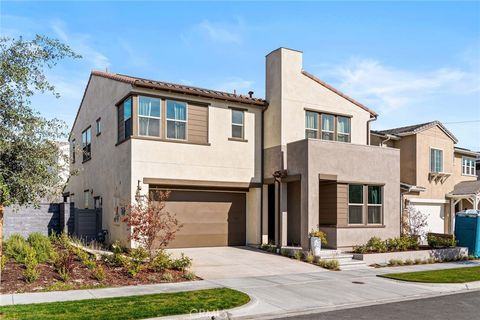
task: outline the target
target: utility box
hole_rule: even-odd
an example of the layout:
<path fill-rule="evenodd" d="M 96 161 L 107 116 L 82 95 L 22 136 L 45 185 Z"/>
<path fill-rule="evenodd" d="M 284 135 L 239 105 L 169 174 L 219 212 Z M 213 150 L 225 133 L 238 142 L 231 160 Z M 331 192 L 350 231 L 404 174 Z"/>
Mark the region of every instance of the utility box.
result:
<path fill-rule="evenodd" d="M 455 226 L 454 233 L 457 241 L 457 245 L 461 247 L 468 247 L 469 254 L 480 258 L 480 210 L 467 210 L 456 213 Z"/>

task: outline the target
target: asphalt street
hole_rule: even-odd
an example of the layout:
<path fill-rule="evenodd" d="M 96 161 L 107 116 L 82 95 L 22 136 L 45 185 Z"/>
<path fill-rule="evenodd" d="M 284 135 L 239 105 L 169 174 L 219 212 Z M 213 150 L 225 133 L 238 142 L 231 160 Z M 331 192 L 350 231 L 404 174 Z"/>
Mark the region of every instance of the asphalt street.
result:
<path fill-rule="evenodd" d="M 480 290 L 474 292 L 462 293 L 423 299 L 369 306 L 307 315 L 283 318 L 277 319 L 285 319 L 334 320 L 353 319 L 357 320 L 366 319 L 371 320 L 384 319 L 393 320 L 416 319 L 449 320 L 453 319 L 458 320 L 471 320 L 480 318 Z"/>

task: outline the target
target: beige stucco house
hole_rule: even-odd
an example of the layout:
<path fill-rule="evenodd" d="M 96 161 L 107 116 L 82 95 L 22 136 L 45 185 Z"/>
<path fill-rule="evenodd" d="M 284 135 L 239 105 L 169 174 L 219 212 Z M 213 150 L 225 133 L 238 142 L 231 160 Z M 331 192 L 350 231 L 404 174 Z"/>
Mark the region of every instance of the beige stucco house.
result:
<path fill-rule="evenodd" d="M 400 149 L 401 159 L 400 163 L 401 187 L 402 196 L 401 204 L 404 209 L 409 205 L 427 215 L 428 231 L 440 233 L 451 233 L 454 225 L 454 213 L 464 209 L 478 207 L 480 196 L 480 185 L 477 181 L 475 165 L 475 160 L 478 154 L 469 150 L 454 146 L 459 141 L 439 120 L 425 123 L 398 128 L 371 132 L 371 144 Z"/>
<path fill-rule="evenodd" d="M 373 236 L 388 237 L 398 236 L 400 231 L 399 185 L 400 181 L 400 152 L 396 149 L 370 145 L 370 122 L 376 119 L 376 113 L 303 70 L 301 52 L 281 47 L 266 56 L 266 99 L 254 98 L 252 93 L 241 95 L 98 71 L 92 72 L 69 138 L 72 152 L 72 169 L 76 174 L 70 177 L 67 191 L 76 208 L 85 209 L 102 208 L 102 228 L 108 230 L 109 242 L 118 239 L 129 245 L 128 238 L 129 231 L 122 220 L 127 205 L 152 190 L 172 190 L 166 205 L 168 211 L 175 213 L 183 225 L 171 247 L 243 245 L 258 245 L 272 241 L 280 246 L 295 245 L 308 249 L 308 232 L 318 227 L 328 233 L 329 247 L 346 248 L 363 243 Z"/>

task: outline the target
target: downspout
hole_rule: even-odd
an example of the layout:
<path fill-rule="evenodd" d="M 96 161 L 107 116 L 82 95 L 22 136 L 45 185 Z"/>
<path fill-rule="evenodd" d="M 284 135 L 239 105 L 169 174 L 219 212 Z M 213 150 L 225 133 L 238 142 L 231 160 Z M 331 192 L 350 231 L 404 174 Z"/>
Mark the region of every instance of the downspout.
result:
<path fill-rule="evenodd" d="M 264 210 L 264 190 L 263 192 L 264 186 L 264 121 L 265 119 L 264 114 L 265 112 L 268 108 L 268 103 L 265 108 L 262 110 L 261 115 L 261 175 L 260 179 L 261 183 L 261 199 L 260 206 L 261 204 L 260 226 L 260 247 L 263 243 L 263 226 Z"/>
<path fill-rule="evenodd" d="M 378 116 L 376 115 L 373 116 L 373 117 L 368 120 L 367 121 L 367 133 L 366 131 L 367 137 L 366 141 L 367 143 L 365 144 L 370 145 L 370 123 L 373 121 L 377 120 Z"/>

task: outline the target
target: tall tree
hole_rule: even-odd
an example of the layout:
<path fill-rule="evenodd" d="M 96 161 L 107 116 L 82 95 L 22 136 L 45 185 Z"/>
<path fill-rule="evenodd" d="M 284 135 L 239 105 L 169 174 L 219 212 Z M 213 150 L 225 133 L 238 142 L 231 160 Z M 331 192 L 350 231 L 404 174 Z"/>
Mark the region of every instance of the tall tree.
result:
<path fill-rule="evenodd" d="M 34 39 L 30 40 L 5 38 L 0 38 L 0 255 L 2 251 L 3 219 L 5 205 L 37 205 L 40 199 L 52 195 L 59 190 L 60 178 L 59 173 L 64 169 L 60 160 L 62 156 L 57 142 L 66 136 L 66 126 L 64 122 L 57 119 L 46 119 L 33 109 L 31 105 L 31 97 L 36 93 L 53 93 L 56 98 L 61 97 L 47 78 L 44 71 L 52 68 L 61 60 L 67 58 L 81 58 L 71 48 L 55 39 L 37 35 Z"/>

